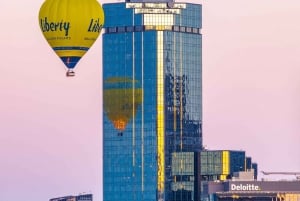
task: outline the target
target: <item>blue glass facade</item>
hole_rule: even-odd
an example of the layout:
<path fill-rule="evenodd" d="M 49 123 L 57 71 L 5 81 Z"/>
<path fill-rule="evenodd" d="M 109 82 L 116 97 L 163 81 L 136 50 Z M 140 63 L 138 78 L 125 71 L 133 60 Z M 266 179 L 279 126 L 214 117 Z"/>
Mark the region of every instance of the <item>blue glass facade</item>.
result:
<path fill-rule="evenodd" d="M 201 160 L 201 180 L 204 181 L 208 181 L 223 180 L 230 179 L 234 176 L 233 175 L 235 172 L 246 171 L 246 167 L 247 163 L 246 158 L 245 151 L 223 150 L 206 150 L 201 152 L 200 156 Z"/>
<path fill-rule="evenodd" d="M 197 181 L 198 164 L 195 159 L 202 148 L 202 46 L 201 23 L 201 5 L 196 4 L 178 3 L 169 4 L 165 1 L 161 3 L 115 3 L 103 5 L 106 18 L 103 37 L 103 98 L 104 102 L 103 127 L 103 152 L 104 156 L 103 179 L 104 201 L 119 201 L 192 200 L 198 200 Z"/>

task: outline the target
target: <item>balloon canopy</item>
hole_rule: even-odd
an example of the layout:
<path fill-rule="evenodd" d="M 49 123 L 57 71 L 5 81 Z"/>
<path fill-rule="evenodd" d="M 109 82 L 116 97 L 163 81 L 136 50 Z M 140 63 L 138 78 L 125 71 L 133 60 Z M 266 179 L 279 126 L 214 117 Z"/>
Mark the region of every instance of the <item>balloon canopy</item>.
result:
<path fill-rule="evenodd" d="M 100 4 L 95 0 L 46 0 L 42 5 L 39 12 L 39 23 L 41 31 L 49 44 L 55 52 L 61 59 L 67 68 L 68 69 L 67 76 L 73 76 L 75 75 L 73 70 L 80 59 L 89 49 L 97 39 L 103 26 L 104 20 L 104 13 Z"/>
<path fill-rule="evenodd" d="M 104 81 L 104 109 L 107 116 L 110 121 L 111 121 L 115 128 L 121 132 L 125 130 L 127 125 L 131 118 L 135 116 L 138 108 L 142 101 L 142 90 L 140 84 L 137 80 L 133 80 L 129 78 L 123 77 L 115 77 L 113 78 L 109 78 Z"/>

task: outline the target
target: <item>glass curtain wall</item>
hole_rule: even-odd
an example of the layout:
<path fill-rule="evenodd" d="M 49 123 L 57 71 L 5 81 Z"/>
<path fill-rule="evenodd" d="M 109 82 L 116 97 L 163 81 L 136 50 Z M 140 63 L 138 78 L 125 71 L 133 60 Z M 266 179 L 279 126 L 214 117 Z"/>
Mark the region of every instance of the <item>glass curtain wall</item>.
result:
<path fill-rule="evenodd" d="M 104 161 L 103 174 L 104 201 L 144 201 L 165 200 L 179 201 L 197 200 L 195 193 L 195 168 L 194 157 L 202 148 L 202 65 L 201 48 L 202 44 L 201 27 L 201 6 L 196 4 L 174 3 L 169 9 L 167 3 L 115 3 L 102 5 L 106 14 L 105 31 L 103 35 L 103 154 Z"/>

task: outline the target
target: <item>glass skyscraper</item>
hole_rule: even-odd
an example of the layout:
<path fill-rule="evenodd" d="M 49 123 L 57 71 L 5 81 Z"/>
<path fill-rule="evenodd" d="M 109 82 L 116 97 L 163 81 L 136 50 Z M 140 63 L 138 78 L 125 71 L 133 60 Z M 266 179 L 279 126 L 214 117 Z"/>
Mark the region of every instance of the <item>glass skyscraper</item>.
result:
<path fill-rule="evenodd" d="M 202 61 L 201 4 L 179 3 L 169 0 L 126 0 L 126 2 L 104 4 L 105 20 L 103 39 L 103 103 L 104 108 L 103 121 L 103 180 L 104 201 L 182 201 L 199 200 L 199 153 L 202 149 Z"/>

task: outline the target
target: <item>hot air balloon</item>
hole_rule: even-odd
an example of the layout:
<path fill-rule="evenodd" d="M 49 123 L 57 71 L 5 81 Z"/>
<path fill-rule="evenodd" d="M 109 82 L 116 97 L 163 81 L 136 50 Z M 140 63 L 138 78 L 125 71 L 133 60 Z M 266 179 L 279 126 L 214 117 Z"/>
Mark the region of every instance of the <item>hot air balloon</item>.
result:
<path fill-rule="evenodd" d="M 41 31 L 49 44 L 55 52 L 61 59 L 67 68 L 66 76 L 74 76 L 75 72 L 73 70 L 80 59 L 86 53 L 96 40 L 100 33 L 104 22 L 104 13 L 100 4 L 95 0 L 46 0 L 42 5 L 39 12 L 39 23 Z"/>
<path fill-rule="evenodd" d="M 137 80 L 133 80 L 129 78 L 123 77 L 112 77 L 114 78 L 109 78 L 104 81 L 104 109 L 107 116 L 117 130 L 121 133 L 126 129 L 126 125 L 137 112 L 138 108 L 142 101 L 142 90 L 140 84 Z"/>

